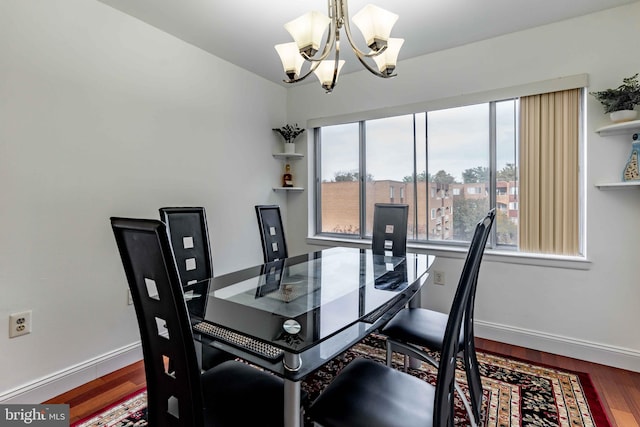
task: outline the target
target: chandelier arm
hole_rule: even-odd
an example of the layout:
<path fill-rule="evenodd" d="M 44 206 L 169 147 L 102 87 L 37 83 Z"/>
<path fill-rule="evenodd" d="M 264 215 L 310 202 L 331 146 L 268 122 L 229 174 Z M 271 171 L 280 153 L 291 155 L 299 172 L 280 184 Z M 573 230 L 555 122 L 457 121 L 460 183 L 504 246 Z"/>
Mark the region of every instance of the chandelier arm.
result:
<path fill-rule="evenodd" d="M 367 53 L 359 49 L 356 45 L 352 38 L 349 22 L 345 20 L 344 25 L 345 30 L 349 43 L 351 47 L 358 57 L 365 57 L 370 58 L 375 57 L 381 54 L 387 49 L 387 44 L 378 50 Z"/>
<path fill-rule="evenodd" d="M 332 91 L 335 87 L 337 79 L 339 62 L 340 49 L 340 45 L 339 34 L 337 34 L 336 37 L 336 50 L 334 60 L 334 69 L 331 84 L 329 88 L 324 88 L 326 89 L 326 93 L 331 93 Z"/>
<path fill-rule="evenodd" d="M 318 61 L 313 61 L 313 62 L 310 68 L 307 73 L 306 72 L 303 76 L 293 79 L 283 79 L 283 82 L 288 83 L 295 83 L 303 80 L 316 70 L 321 63 L 320 60 L 316 60 Z"/>
<path fill-rule="evenodd" d="M 327 58 L 333 48 L 338 30 L 336 27 L 333 31 L 330 25 L 329 30 L 325 44 L 325 47 L 320 57 L 316 58 L 310 57 L 304 52 L 300 52 L 300 54 L 306 61 L 319 63 L 321 61 Z"/>
<path fill-rule="evenodd" d="M 384 78 L 388 78 L 395 77 L 398 75 L 396 74 L 389 74 L 391 75 L 384 74 L 380 72 L 374 68 L 364 60 L 362 56 L 360 56 L 356 51 L 356 56 L 357 58 L 364 67 L 373 74 L 379 77 Z"/>

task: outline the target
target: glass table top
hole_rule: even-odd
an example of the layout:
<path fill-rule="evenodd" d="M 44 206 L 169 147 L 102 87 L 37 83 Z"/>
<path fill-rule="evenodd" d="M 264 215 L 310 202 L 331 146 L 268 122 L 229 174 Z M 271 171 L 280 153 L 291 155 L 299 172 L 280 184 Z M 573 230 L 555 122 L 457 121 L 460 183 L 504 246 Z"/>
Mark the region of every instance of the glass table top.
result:
<path fill-rule="evenodd" d="M 261 265 L 200 282 L 185 288 L 188 303 L 192 316 L 256 339 L 270 343 L 286 351 L 298 353 L 358 322 L 375 322 L 375 315 L 386 306 L 415 293 L 419 288 L 419 280 L 427 271 L 435 257 L 422 254 L 409 254 L 405 257 L 373 255 L 371 251 L 353 248 L 332 248 Z"/>

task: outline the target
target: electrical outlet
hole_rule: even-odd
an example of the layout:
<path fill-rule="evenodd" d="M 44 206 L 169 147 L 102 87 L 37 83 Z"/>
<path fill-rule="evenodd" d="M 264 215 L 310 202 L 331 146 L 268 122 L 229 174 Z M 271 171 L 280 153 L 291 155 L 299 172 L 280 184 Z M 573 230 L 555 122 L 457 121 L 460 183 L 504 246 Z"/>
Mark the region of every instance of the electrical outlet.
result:
<path fill-rule="evenodd" d="M 439 285 L 445 285 L 445 273 L 442 271 L 434 271 L 434 284 Z"/>
<path fill-rule="evenodd" d="M 13 338 L 31 333 L 31 318 L 32 310 L 22 312 L 10 314 L 9 321 L 9 338 Z"/>

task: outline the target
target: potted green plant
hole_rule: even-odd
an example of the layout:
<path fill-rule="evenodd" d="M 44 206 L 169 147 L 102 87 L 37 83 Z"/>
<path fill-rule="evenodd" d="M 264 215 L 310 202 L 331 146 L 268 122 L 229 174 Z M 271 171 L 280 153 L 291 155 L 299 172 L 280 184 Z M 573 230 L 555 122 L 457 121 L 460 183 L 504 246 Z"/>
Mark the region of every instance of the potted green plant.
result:
<path fill-rule="evenodd" d="M 632 120 L 637 117 L 637 111 L 634 110 L 635 106 L 640 104 L 640 83 L 638 79 L 639 72 L 629 78 L 623 78 L 623 84 L 613 89 L 607 89 L 603 91 L 594 92 L 590 92 L 604 107 L 605 113 L 609 113 L 612 121 L 617 122 Z"/>
<path fill-rule="evenodd" d="M 293 125 L 288 124 L 280 128 L 273 128 L 272 130 L 280 134 L 284 139 L 284 153 L 295 153 L 295 139 L 305 131 L 305 129 L 298 127 L 297 123 Z"/>

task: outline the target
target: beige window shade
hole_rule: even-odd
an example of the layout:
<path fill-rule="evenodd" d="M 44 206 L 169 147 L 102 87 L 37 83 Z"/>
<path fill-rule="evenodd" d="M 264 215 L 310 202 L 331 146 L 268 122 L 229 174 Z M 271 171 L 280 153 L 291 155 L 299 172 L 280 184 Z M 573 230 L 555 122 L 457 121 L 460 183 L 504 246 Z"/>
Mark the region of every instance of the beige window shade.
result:
<path fill-rule="evenodd" d="M 575 255 L 579 254 L 579 141 L 581 88 L 523 97 L 520 101 L 520 194 L 519 249 L 524 252 Z"/>

